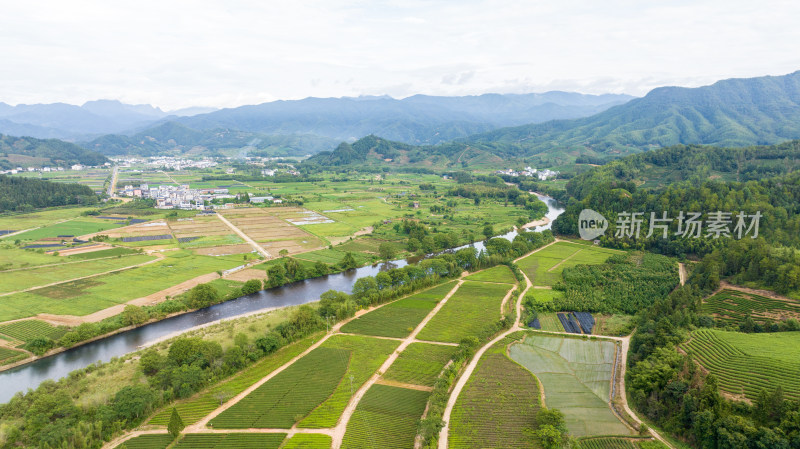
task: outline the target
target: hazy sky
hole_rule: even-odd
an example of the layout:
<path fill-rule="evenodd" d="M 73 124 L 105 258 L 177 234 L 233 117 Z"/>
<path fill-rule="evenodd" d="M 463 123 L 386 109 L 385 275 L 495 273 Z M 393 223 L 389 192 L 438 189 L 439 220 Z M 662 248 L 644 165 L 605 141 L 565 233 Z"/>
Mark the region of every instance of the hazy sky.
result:
<path fill-rule="evenodd" d="M 424 1 L 204 1 L 148 0 L 126 1 L 4 1 L 0 20 L 0 101 L 11 104 L 61 101 L 76 104 L 92 99 L 111 98 L 130 103 L 149 103 L 168 109 L 197 105 L 222 107 L 315 96 L 391 95 L 398 98 L 414 94 L 453 95 L 561 90 L 641 95 L 660 85 L 700 86 L 722 78 L 786 74 L 800 69 L 799 1 L 673 0 Z"/>

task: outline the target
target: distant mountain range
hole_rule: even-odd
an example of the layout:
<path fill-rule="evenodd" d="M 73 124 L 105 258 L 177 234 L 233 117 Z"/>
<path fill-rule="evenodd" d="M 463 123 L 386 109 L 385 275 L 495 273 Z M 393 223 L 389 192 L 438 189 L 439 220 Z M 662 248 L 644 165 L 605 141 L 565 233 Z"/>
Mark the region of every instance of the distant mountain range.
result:
<path fill-rule="evenodd" d="M 466 138 L 462 142 L 476 146 L 487 145 L 516 148 L 515 154 L 528 156 L 536 155 L 552 164 L 568 162 L 580 154 L 611 158 L 648 149 L 679 144 L 703 144 L 719 146 L 741 146 L 773 144 L 800 137 L 800 71 L 783 76 L 769 76 L 745 79 L 730 79 L 717 82 L 712 85 L 696 88 L 666 87 L 654 89 L 645 96 L 588 117 L 572 120 L 560 120 L 495 130 Z"/>
<path fill-rule="evenodd" d="M 181 116 L 210 112 L 214 110 L 209 108 L 191 108 L 168 112 L 149 105 L 128 105 L 115 100 L 99 100 L 87 102 L 81 106 L 60 103 L 11 106 L 0 102 L 0 134 L 20 135 L 41 138 L 56 138 L 72 140 L 89 138 L 105 134 L 123 132 L 151 125 L 166 118 L 177 118 Z"/>

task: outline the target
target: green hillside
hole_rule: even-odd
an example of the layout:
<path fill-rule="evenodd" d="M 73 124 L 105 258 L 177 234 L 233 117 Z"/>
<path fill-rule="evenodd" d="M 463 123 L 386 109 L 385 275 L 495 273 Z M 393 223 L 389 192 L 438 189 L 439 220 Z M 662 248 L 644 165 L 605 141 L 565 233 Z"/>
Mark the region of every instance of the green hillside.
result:
<path fill-rule="evenodd" d="M 0 134 L 0 169 L 9 169 L 19 166 L 25 167 L 32 166 L 36 167 L 43 166 L 58 166 L 67 167 L 74 164 L 91 165 L 100 165 L 110 161 L 104 156 L 94 151 L 88 150 L 74 144 L 56 139 L 39 139 L 31 137 L 17 137 Z"/>

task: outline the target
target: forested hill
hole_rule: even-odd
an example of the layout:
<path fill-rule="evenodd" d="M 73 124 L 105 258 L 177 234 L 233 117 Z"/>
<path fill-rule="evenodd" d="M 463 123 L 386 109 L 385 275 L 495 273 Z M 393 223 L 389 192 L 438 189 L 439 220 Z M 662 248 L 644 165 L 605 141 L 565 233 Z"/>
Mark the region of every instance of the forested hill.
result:
<path fill-rule="evenodd" d="M 40 139 L 29 137 L 16 137 L 0 134 L 0 169 L 8 169 L 19 166 L 25 167 L 30 166 L 59 166 L 66 167 L 74 164 L 91 165 L 89 166 L 101 165 L 109 161 L 105 156 L 94 151 L 88 150 L 74 144 L 55 139 Z"/>
<path fill-rule="evenodd" d="M 467 138 L 463 141 L 475 145 L 488 143 L 516 145 L 526 154 L 542 154 L 558 163 L 566 162 L 581 154 L 614 157 L 648 149 L 679 144 L 706 144 L 720 146 L 739 146 L 773 144 L 787 140 L 800 138 L 800 71 L 783 76 L 772 76 L 744 79 L 730 79 L 717 82 L 712 85 L 696 88 L 664 87 L 655 89 L 643 97 L 586 118 L 552 121 L 546 123 L 499 129 Z"/>
<path fill-rule="evenodd" d="M 88 186 L 77 184 L 57 183 L 36 179 L 0 175 L 0 213 L 11 211 L 26 211 L 37 208 L 79 204 L 84 205 L 97 204 L 98 198 Z"/>
<path fill-rule="evenodd" d="M 144 156 L 195 154 L 209 155 L 264 156 L 302 156 L 316 153 L 334 146 L 338 141 L 333 139 L 311 135 L 268 135 L 230 129 L 199 130 L 171 121 L 148 129 L 131 136 L 119 134 L 106 135 L 82 144 L 85 147 L 109 155 L 127 155 L 132 154 Z"/>
<path fill-rule="evenodd" d="M 488 145 L 470 145 L 463 143 L 450 143 L 435 145 L 416 146 L 384 139 L 373 135 L 369 135 L 350 144 L 345 142 L 341 143 L 332 151 L 325 151 L 313 156 L 304 162 L 304 166 L 314 166 L 323 167 L 353 165 L 368 166 L 395 166 L 423 168 L 436 168 L 441 169 L 471 167 L 499 167 L 504 165 L 504 156 L 511 157 L 503 147 L 495 148 Z"/>

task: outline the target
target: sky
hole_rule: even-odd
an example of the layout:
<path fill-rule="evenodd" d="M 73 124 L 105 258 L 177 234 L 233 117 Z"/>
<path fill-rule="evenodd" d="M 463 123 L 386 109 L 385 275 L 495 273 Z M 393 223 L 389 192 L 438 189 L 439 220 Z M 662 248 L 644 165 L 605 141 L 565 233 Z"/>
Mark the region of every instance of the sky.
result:
<path fill-rule="evenodd" d="M 168 111 L 189 106 L 228 107 L 285 99 L 389 94 L 397 99 L 416 94 L 443 95 L 475 95 L 485 93 L 523 93 L 562 90 L 595 94 L 620 93 L 641 96 L 653 88 L 666 85 L 697 87 L 725 78 L 788 74 L 800 69 L 799 1 L 682 0 L 418 1 L 270 1 L 140 0 L 134 1 L 28 0 L 4 3 L 0 23 L 0 101 L 10 104 L 63 102 L 77 105 L 93 99 L 116 99 L 133 104 L 150 103 Z"/>

